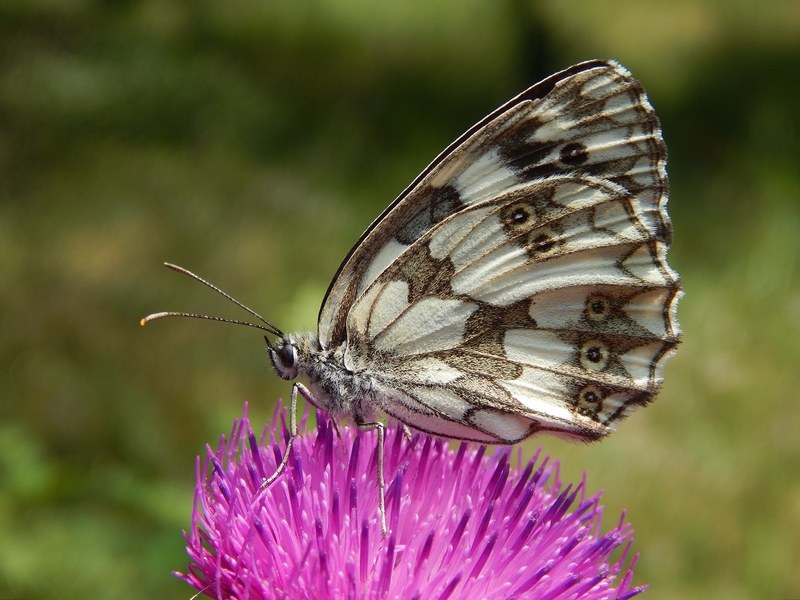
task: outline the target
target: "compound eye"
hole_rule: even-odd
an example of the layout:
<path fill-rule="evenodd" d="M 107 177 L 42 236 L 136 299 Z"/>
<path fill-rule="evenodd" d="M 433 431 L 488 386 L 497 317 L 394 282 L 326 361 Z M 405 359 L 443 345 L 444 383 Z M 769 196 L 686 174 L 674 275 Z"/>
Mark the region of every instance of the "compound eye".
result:
<path fill-rule="evenodd" d="M 297 349 L 293 344 L 285 344 L 279 348 L 277 352 L 280 360 L 283 366 L 288 369 L 294 368 L 296 365 L 298 356 Z"/>

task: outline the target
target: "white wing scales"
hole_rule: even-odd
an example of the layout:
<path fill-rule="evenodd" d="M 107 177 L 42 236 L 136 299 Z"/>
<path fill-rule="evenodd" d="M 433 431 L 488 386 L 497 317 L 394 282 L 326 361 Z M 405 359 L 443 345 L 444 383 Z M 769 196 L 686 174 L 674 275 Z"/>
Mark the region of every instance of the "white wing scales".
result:
<path fill-rule="evenodd" d="M 466 331 L 467 320 L 478 308 L 477 304 L 454 298 L 443 298 L 428 296 L 415 301 L 411 304 L 394 320 L 371 340 L 373 346 L 376 352 L 403 356 L 431 353 L 456 348 L 461 345 Z"/>
<path fill-rule="evenodd" d="M 319 334 L 322 347 L 345 346 L 346 364 L 369 374 L 375 384 L 375 396 L 383 411 L 420 430 L 449 437 L 496 443 L 512 443 L 543 429 L 593 440 L 608 433 L 620 419 L 650 400 L 660 386 L 662 365 L 680 339 L 675 313 L 680 291 L 678 277 L 665 262 L 671 232 L 666 209 L 665 149 L 655 115 L 639 84 L 619 65 L 596 61 L 575 66 L 540 83 L 494 112 L 455 142 L 377 219 L 342 264 L 321 308 Z"/>

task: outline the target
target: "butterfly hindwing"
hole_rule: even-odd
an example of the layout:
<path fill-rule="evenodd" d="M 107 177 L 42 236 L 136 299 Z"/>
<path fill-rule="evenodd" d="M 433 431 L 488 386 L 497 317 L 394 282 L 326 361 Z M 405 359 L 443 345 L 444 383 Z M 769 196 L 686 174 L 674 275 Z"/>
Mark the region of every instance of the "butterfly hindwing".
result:
<path fill-rule="evenodd" d="M 552 178 L 525 187 L 534 204 L 521 202 L 515 194 L 505 195 L 456 213 L 429 231 L 379 276 L 349 312 L 348 332 L 353 362 L 372 365 L 371 375 L 385 386 L 380 395 L 390 402 L 383 409 L 418 428 L 424 419 L 427 431 L 448 435 L 455 421 L 462 425 L 485 419 L 514 428 L 473 428 L 472 438 L 514 441 L 540 428 L 594 438 L 607 433 L 614 422 L 635 406 L 645 403 L 658 389 L 663 356 L 678 342 L 673 325 L 676 280 L 664 261 L 660 245 L 626 208 L 633 200 L 615 184 L 572 178 Z M 520 222 L 525 209 L 541 215 L 541 222 Z M 543 249 L 542 231 L 559 231 Z"/>
<path fill-rule="evenodd" d="M 383 411 L 418 429 L 449 437 L 510 444 L 543 429 L 594 440 L 610 432 L 618 420 L 648 401 L 658 389 L 665 357 L 679 341 L 674 309 L 680 294 L 678 278 L 665 261 L 671 233 L 666 210 L 665 150 L 657 120 L 639 84 L 619 64 L 596 62 L 580 64 L 536 85 L 479 123 L 443 153 L 367 231 L 340 268 L 321 310 L 320 343 L 346 346 L 346 363 L 370 373 Z"/>

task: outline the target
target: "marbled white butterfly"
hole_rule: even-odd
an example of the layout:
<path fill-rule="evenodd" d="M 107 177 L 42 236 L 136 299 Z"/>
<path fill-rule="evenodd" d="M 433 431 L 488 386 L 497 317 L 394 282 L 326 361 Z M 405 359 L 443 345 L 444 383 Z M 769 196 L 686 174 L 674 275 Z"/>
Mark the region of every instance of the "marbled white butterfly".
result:
<path fill-rule="evenodd" d="M 424 433 L 491 444 L 513 444 L 541 431 L 592 441 L 609 434 L 620 420 L 652 399 L 661 385 L 663 364 L 680 340 L 675 308 L 681 294 L 678 276 L 665 261 L 672 233 L 667 212 L 666 150 L 658 120 L 640 84 L 619 63 L 594 60 L 581 63 L 541 81 L 485 117 L 444 150 L 369 227 L 342 262 L 322 302 L 317 332 L 285 333 L 214 286 L 180 267 L 168 265 L 205 283 L 257 317 L 274 340 L 267 339 L 268 353 L 279 376 L 290 381 L 302 375 L 310 384 L 295 383 L 290 396 L 290 437 L 279 469 L 263 483 L 266 487 L 284 471 L 296 431 L 297 394 L 334 417 L 347 416 L 362 430 L 377 430 L 380 517 L 385 534 L 383 459 L 384 426 L 378 416 L 386 415 Z M 234 321 L 205 315 L 169 312 L 150 315 L 143 322 L 165 316 L 187 316 Z"/>

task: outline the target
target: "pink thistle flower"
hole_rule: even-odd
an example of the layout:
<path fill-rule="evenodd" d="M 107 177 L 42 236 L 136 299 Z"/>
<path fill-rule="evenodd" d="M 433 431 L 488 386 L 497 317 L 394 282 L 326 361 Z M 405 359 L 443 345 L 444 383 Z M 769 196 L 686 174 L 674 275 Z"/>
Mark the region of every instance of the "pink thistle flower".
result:
<path fill-rule="evenodd" d="M 205 595 L 215 598 L 265 599 L 380 598 L 422 599 L 631 598 L 646 588 L 630 586 L 636 555 L 625 569 L 633 532 L 622 516 L 616 527 L 601 535 L 599 494 L 586 498 L 584 479 L 575 487 L 560 482 L 557 462 L 535 455 L 520 472 L 511 466 L 507 447 L 487 456 L 485 447 L 462 444 L 454 451 L 445 441 L 418 434 L 408 441 L 399 427 L 388 427 L 385 446 L 386 502 L 389 535 L 381 537 L 377 500 L 375 434 L 345 428 L 339 441 L 326 414 L 318 413 L 318 428 L 296 439 L 287 471 L 259 496 L 259 485 L 277 466 L 286 444 L 276 442 L 274 428 L 265 430 L 257 442 L 245 410 L 242 418 L 235 422 L 229 439 L 222 438 L 216 453 L 209 447 L 205 461 L 197 460 L 197 482 L 191 528 L 185 535 L 190 562 L 186 573 L 175 574 Z M 273 423 L 282 422 L 282 439 L 288 438 L 284 409 L 278 407 Z"/>

